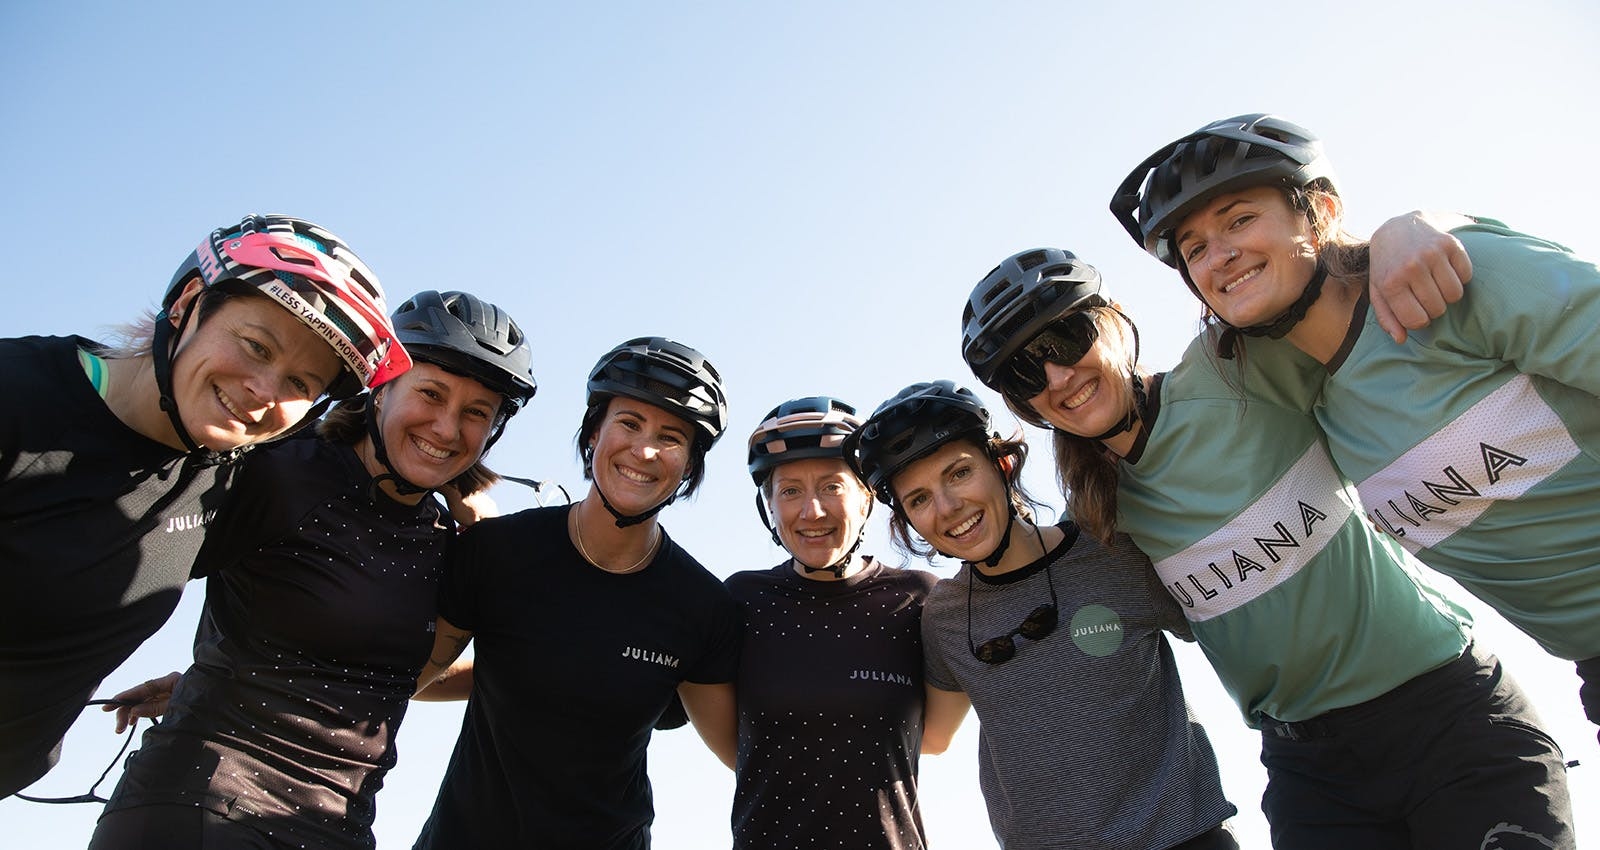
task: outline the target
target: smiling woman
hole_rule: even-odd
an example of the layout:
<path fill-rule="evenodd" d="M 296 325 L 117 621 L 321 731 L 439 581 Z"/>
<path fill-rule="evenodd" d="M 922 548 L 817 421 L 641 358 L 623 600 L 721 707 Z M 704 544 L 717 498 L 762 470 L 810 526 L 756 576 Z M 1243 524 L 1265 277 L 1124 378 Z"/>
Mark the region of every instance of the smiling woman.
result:
<path fill-rule="evenodd" d="M 1209 738 L 1189 713 L 1165 629 L 1188 637 L 1184 619 L 1126 536 L 1102 543 L 1070 522 L 1037 526 L 1020 480 L 1028 446 L 990 433 L 990 414 L 971 391 L 945 380 L 910 385 L 878 408 L 851 440 L 853 462 L 880 499 L 892 508 L 891 529 L 902 547 L 927 555 L 929 548 L 963 562 L 957 576 L 938 582 L 926 601 L 922 624 L 930 716 L 963 716 L 969 706 L 979 715 L 980 782 L 995 837 L 1002 847 L 1041 848 L 1076 846 L 1132 850 L 1233 850 L 1239 846 L 1223 822 L 1237 811 L 1224 797 Z M 1098 281 L 1097 277 L 1061 282 L 1069 292 Z M 912 529 L 927 546 L 914 544 Z"/>
<path fill-rule="evenodd" d="M 415 845 L 420 848 L 543 846 L 641 850 L 648 847 L 653 813 L 645 757 L 653 728 L 677 696 L 709 746 L 728 766 L 733 766 L 733 685 L 741 636 L 737 607 L 720 582 L 669 537 L 656 516 L 668 503 L 693 492 L 702 477 L 705 455 L 727 428 L 727 406 L 719 373 L 699 351 L 665 338 L 641 336 L 604 354 L 589 375 L 587 408 L 575 442 L 592 486 L 576 505 L 535 509 L 481 521 L 460 538 L 441 594 L 438 651 L 418 680 L 420 699 L 469 699 L 463 727 L 431 814 Z M 450 666 L 471 639 L 477 641 L 473 663 Z"/>
<path fill-rule="evenodd" d="M 824 845 L 846 850 L 921 850 L 926 844 L 917 784 L 919 752 L 943 752 L 963 715 L 926 698 L 920 625 L 923 602 L 936 579 L 926 571 L 894 569 L 859 551 L 873 503 L 871 492 L 845 461 L 844 440 L 861 425 L 853 407 L 829 396 L 786 401 L 768 413 L 749 439 L 748 468 L 756 487 L 759 518 L 791 556 L 773 568 L 735 573 L 725 584 L 744 610 L 747 627 L 737 676 L 737 775 L 732 818 L 735 850 L 773 850 Z"/>
<path fill-rule="evenodd" d="M 309 221 L 272 215 L 252 217 L 212 232 L 177 270 L 158 315 L 129 327 L 123 346 L 114 349 L 80 337 L 26 337 L 0 341 L 0 514 L 8 519 L 0 556 L 10 587 L 0 613 L 0 798 L 26 787 L 55 764 L 61 738 L 99 684 L 171 615 L 190 572 L 205 522 L 218 511 L 237 451 L 281 436 L 317 416 L 327 402 L 404 371 L 409 362 L 393 337 L 378 281 L 343 241 Z"/>
<path fill-rule="evenodd" d="M 1199 336 L 1172 372 L 1144 378 L 1132 351 L 1103 332 L 1090 350 L 1049 363 L 1045 388 L 1028 397 L 988 364 L 1024 353 L 1042 332 L 1077 313 L 1091 312 L 1136 334 L 1131 318 L 1106 306 L 1097 271 L 1073 257 L 1080 276 L 1093 276 L 1097 300 L 1044 281 L 1062 271 L 1036 251 L 1019 253 L 995 272 L 1015 277 L 1002 286 L 990 275 L 968 299 L 967 353 L 975 372 L 1053 432 L 1059 473 L 1075 516 L 1105 542 L 1132 540 L 1150 559 L 1136 567 L 1177 604 L 1248 724 L 1262 731 L 1262 758 L 1270 780 L 1261 805 L 1271 823 L 1274 846 L 1284 848 L 1413 847 L 1450 837 L 1448 845 L 1477 846 L 1506 821 L 1537 831 L 1553 847 L 1573 847 L 1564 767 L 1521 690 L 1471 640 L 1469 616 L 1420 576 L 1415 562 L 1375 532 L 1327 455 L 1310 413 L 1316 364 L 1270 336 L 1227 371 L 1213 359 L 1220 333 Z M 1103 396 L 1122 406 L 1088 419 L 1079 412 Z M 1411 779 L 1403 786 L 1368 781 L 1377 768 Z M 1127 432 L 1100 432 L 1107 419 L 1129 421 Z M 1354 787 L 1366 796 L 1360 808 L 1347 803 Z"/>
<path fill-rule="evenodd" d="M 207 579 L 207 598 L 192 665 L 185 674 L 118 694 L 142 704 L 123 711 L 120 719 L 166 713 L 130 759 L 90 843 L 97 850 L 260 846 L 275 841 L 330 848 L 371 848 L 376 792 L 395 760 L 394 738 L 430 649 L 445 550 L 454 532 L 431 491 L 449 487 L 467 497 L 496 480 L 480 460 L 499 428 L 535 394 L 527 346 L 517 325 L 495 306 L 466 293 L 429 291 L 407 300 L 393 314 L 398 337 L 409 347 L 416 366 L 365 396 L 343 401 L 320 426 L 317 439 L 296 439 L 249 456 L 196 561 L 195 574 Z"/>

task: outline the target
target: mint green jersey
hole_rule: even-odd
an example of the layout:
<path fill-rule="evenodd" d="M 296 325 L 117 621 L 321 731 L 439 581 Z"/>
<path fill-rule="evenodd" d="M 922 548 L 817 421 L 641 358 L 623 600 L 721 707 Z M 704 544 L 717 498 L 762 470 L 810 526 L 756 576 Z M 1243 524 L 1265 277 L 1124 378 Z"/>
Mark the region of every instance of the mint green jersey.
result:
<path fill-rule="evenodd" d="M 1418 566 L 1398 545 L 1373 531 L 1364 517 L 1354 488 L 1333 466 L 1308 408 L 1320 366 L 1287 344 L 1274 342 L 1239 365 L 1212 361 L 1203 336 L 1190 345 L 1177 369 L 1156 379 L 1145 439 L 1120 467 L 1119 524 L 1149 556 L 1167 588 L 1182 607 L 1202 648 L 1251 726 L 1264 714 L 1291 723 L 1374 698 L 1415 677 L 1459 657 L 1469 641 L 1470 616 L 1424 581 Z"/>
<path fill-rule="evenodd" d="M 1331 363 L 1315 412 L 1339 469 L 1356 482 L 1369 519 L 1428 565 L 1452 577 L 1557 656 L 1576 660 L 1600 656 L 1600 398 L 1600 269 L 1557 245 L 1491 223 L 1455 231 L 1473 260 L 1474 273 L 1461 302 L 1399 346 L 1380 329 L 1366 301 L 1360 303 L 1340 354 Z"/>

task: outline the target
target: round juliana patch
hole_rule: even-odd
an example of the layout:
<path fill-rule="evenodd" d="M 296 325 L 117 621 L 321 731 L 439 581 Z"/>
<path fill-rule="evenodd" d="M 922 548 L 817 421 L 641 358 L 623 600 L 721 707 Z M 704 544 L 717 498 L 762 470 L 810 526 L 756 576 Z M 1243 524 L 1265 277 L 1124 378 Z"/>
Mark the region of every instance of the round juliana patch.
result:
<path fill-rule="evenodd" d="M 1111 655 L 1121 646 L 1123 639 L 1123 628 L 1119 616 L 1112 610 L 1104 606 L 1092 604 L 1081 607 L 1073 616 L 1070 625 L 1071 638 L 1079 649 L 1089 655 L 1100 657 Z"/>

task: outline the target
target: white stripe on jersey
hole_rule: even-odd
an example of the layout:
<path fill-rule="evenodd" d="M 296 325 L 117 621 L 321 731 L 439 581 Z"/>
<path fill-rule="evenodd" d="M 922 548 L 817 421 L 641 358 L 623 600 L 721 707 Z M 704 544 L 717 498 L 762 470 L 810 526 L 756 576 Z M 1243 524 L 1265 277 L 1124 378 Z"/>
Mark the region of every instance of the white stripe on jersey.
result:
<path fill-rule="evenodd" d="M 1497 500 L 1514 500 L 1571 461 L 1580 451 L 1557 413 L 1539 395 L 1529 376 L 1521 373 L 1429 437 L 1357 486 L 1374 524 L 1413 552 L 1434 546 L 1474 521 Z"/>
<path fill-rule="evenodd" d="M 1258 499 L 1216 532 L 1154 565 L 1169 592 L 1178 600 L 1190 622 L 1201 622 L 1231 611 L 1278 587 L 1314 560 L 1355 512 L 1356 494 L 1346 488 L 1320 441 L 1316 442 Z"/>

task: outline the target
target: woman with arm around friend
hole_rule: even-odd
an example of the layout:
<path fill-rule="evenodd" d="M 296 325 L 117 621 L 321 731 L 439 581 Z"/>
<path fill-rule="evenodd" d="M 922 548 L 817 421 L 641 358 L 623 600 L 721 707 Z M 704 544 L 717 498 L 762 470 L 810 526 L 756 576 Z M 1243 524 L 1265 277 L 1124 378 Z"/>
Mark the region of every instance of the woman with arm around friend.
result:
<path fill-rule="evenodd" d="M 220 506 L 234 460 L 249 446 L 273 440 L 318 417 L 325 404 L 402 373 L 408 365 L 403 349 L 394 342 L 379 282 L 341 239 L 309 221 L 280 215 L 253 216 L 210 233 L 179 267 L 156 315 L 128 327 L 117 349 L 80 337 L 28 337 L 0 340 L 0 389 L 7 401 L 0 416 L 0 562 L 8 589 L 0 611 L 0 797 L 18 792 L 55 764 L 62 737 L 103 679 L 164 623 L 175 608 L 208 522 Z"/>
<path fill-rule="evenodd" d="M 416 843 L 417 848 L 515 847 L 648 849 L 653 812 L 645 757 L 653 726 L 677 694 L 709 746 L 730 768 L 734 764 L 733 681 L 738 664 L 740 616 L 724 585 L 669 537 L 656 514 L 681 495 L 691 495 L 703 478 L 705 454 L 727 428 L 727 405 L 719 373 L 700 352 L 667 338 L 641 337 L 621 344 L 603 356 L 588 376 L 588 403 L 576 441 L 590 487 L 583 500 L 569 506 L 538 508 L 478 522 L 459 538 L 440 598 L 439 636 L 455 648 L 431 661 L 420 682 L 425 689 L 471 639 L 476 651 L 470 668 L 439 684 L 469 694 L 463 725 L 431 815 Z"/>
<path fill-rule="evenodd" d="M 773 568 L 735 573 L 725 584 L 743 609 L 746 623 L 736 687 L 738 757 L 733 819 L 734 850 L 787 850 L 822 845 L 848 850 L 921 850 L 926 844 L 917 790 L 918 752 L 943 752 L 963 713 L 938 713 L 939 705 L 925 699 L 920 621 L 923 601 L 937 577 L 925 571 L 893 568 L 860 552 L 874 498 L 844 459 L 843 441 L 861 425 L 853 407 L 833 397 L 807 397 L 784 402 L 766 416 L 749 439 L 748 468 L 758 490 L 756 502 L 761 521 L 790 556 Z"/>
<path fill-rule="evenodd" d="M 1322 395 L 1313 409 L 1337 467 L 1356 483 L 1369 519 L 1430 567 L 1450 576 L 1559 658 L 1576 661 L 1584 710 L 1600 725 L 1600 501 L 1593 496 L 1600 479 L 1600 347 L 1593 332 L 1600 315 L 1600 267 L 1558 245 L 1482 219 L 1454 231 L 1477 270 L 1462 302 L 1402 345 L 1386 344 L 1366 293 L 1371 247 L 1343 229 L 1343 203 L 1321 142 L 1307 130 L 1275 116 L 1257 114 L 1217 121 L 1164 148 L 1130 177 L 1118 215 L 1146 249 L 1179 270 L 1214 325 L 1240 329 L 1231 341 L 1256 356 L 1252 328 L 1299 304 L 1304 315 L 1283 338 L 1323 367 L 1315 373 Z M 1183 166 L 1203 146 L 1219 153 L 1214 164 Z M 1231 285 L 1248 273 L 1253 286 Z M 1261 357 L 1285 356 L 1278 350 L 1262 350 Z"/>
<path fill-rule="evenodd" d="M 1237 848 L 1224 822 L 1237 810 L 1224 797 L 1211 744 L 1184 702 L 1178 671 L 1162 629 L 1184 630 L 1184 618 L 1150 573 L 1148 563 L 1124 536 L 1102 543 L 1069 522 L 1038 526 L 1020 482 L 1027 444 L 990 433 L 990 415 L 973 393 L 946 380 L 910 385 L 885 402 L 850 439 L 849 451 L 862 478 L 894 512 L 890 526 L 903 547 L 929 556 L 934 550 L 963 562 L 957 576 L 938 582 L 925 604 L 922 626 L 930 711 L 963 713 L 970 704 L 978 714 L 980 782 L 997 842 L 1004 848 Z"/>
<path fill-rule="evenodd" d="M 1563 763 L 1520 690 L 1504 676 L 1496 660 L 1471 645 L 1469 616 L 1423 580 L 1418 565 L 1366 523 L 1353 488 L 1335 471 L 1307 409 L 1314 394 L 1309 359 L 1253 356 L 1225 370 L 1210 357 L 1211 335 L 1198 337 L 1172 372 L 1152 377 L 1140 371 L 1135 324 L 1100 288 L 1099 273 L 1066 251 L 1039 248 L 1009 257 L 979 284 L 966 306 L 963 348 L 969 367 L 1025 420 L 1051 430 L 1068 507 L 1087 533 L 1104 539 L 1124 531 L 1148 554 L 1161 581 L 1191 622 L 1195 636 L 1250 725 L 1261 730 L 1268 784 L 1262 804 L 1277 848 L 1400 848 L 1486 846 L 1499 835 L 1533 835 L 1550 847 L 1574 847 Z"/>
<path fill-rule="evenodd" d="M 433 644 L 438 592 L 453 527 L 432 491 L 447 487 L 469 497 L 497 479 L 480 461 L 508 421 L 535 393 L 529 349 L 519 328 L 504 311 L 467 293 L 426 291 L 407 299 L 393 314 L 396 334 L 416 363 L 408 372 L 336 407 L 319 426 L 318 436 L 295 439 L 251 454 L 213 526 L 194 569 L 206 579 L 207 599 L 195 645 L 195 663 L 176 683 L 162 722 L 146 732 L 107 806 L 91 845 L 96 850 L 147 848 L 372 848 L 376 793 L 397 757 L 393 741 Z M 128 696 L 152 697 L 136 688 Z"/>

